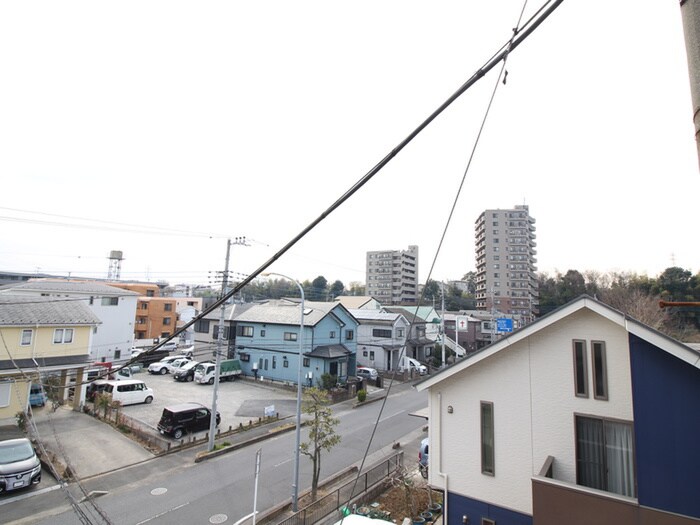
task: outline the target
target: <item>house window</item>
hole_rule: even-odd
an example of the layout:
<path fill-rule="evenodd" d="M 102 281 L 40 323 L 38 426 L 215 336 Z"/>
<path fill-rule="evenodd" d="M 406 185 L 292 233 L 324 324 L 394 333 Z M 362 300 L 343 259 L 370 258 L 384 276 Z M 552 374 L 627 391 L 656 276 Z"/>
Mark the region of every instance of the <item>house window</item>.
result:
<path fill-rule="evenodd" d="M 363 357 L 368 357 L 368 352 L 369 351 L 365 350 L 363 352 Z"/>
<path fill-rule="evenodd" d="M 90 296 L 89 301 L 89 305 L 93 305 L 94 303 L 94 296 Z"/>
<path fill-rule="evenodd" d="M 373 337 L 380 338 L 390 338 L 392 337 L 391 330 L 383 329 L 373 329 L 372 333 Z"/>
<path fill-rule="evenodd" d="M 297 333 L 293 332 L 285 332 L 284 335 L 284 340 L 287 341 L 296 341 L 297 339 Z"/>
<path fill-rule="evenodd" d="M 164 311 L 172 311 L 172 304 L 170 303 L 165 303 L 164 306 Z"/>
<path fill-rule="evenodd" d="M 272 369 L 276 369 L 276 356 L 272 356 Z"/>
<path fill-rule="evenodd" d="M 575 395 L 578 397 L 588 397 L 588 377 L 587 368 L 586 345 L 585 341 L 579 340 L 573 340 L 573 358 L 574 368 L 575 390 Z"/>
<path fill-rule="evenodd" d="M 163 318 L 163 325 L 170 325 L 171 323 L 171 318 L 169 317 L 165 317 L 167 318 Z"/>
<path fill-rule="evenodd" d="M 68 328 L 64 329 L 55 329 L 54 331 L 53 344 L 65 344 L 72 343 L 73 339 L 73 333 L 74 333 L 73 329 Z"/>
<path fill-rule="evenodd" d="M 288 359 L 285 355 L 283 358 L 283 366 L 284 368 L 288 368 L 289 364 Z"/>
<path fill-rule="evenodd" d="M 146 292 L 146 296 L 150 297 L 154 297 L 155 295 L 154 290 L 147 290 Z"/>
<path fill-rule="evenodd" d="M 161 335 L 162 338 L 166 338 L 170 336 L 170 332 L 162 332 Z"/>
<path fill-rule="evenodd" d="M 592 341 L 591 344 L 592 348 L 593 370 L 593 377 L 594 395 L 595 399 L 608 400 L 607 375 L 606 356 L 605 343 L 601 341 Z"/>
<path fill-rule="evenodd" d="M 210 320 L 201 319 L 197 321 L 196 320 L 194 327 L 194 331 L 198 333 L 209 333 L 210 327 Z"/>
<path fill-rule="evenodd" d="M 630 497 L 636 497 L 633 440 L 633 428 L 631 423 L 590 417 L 576 416 L 576 468 L 577 484 L 588 487 L 615 493 Z"/>
<path fill-rule="evenodd" d="M 141 309 L 146 310 L 148 309 L 148 303 L 143 302 L 140 306 Z M 104 299 L 103 300 L 104 302 Z"/>
<path fill-rule="evenodd" d="M 245 337 L 253 337 L 254 333 L 253 334 L 254 330 L 252 326 L 240 326 L 239 329 L 239 335 Z"/>
<path fill-rule="evenodd" d="M 239 359 L 243 362 L 249 362 L 250 360 L 250 354 L 243 352 L 239 352 Z"/>
<path fill-rule="evenodd" d="M 369 359 L 372 361 L 376 360 L 375 359 L 375 353 L 374 351 L 370 351 L 369 354 Z"/>
<path fill-rule="evenodd" d="M 266 331 L 265 329 L 261 329 L 260 332 L 260 337 L 265 337 L 266 335 Z"/>
<path fill-rule="evenodd" d="M 22 330 L 21 336 L 21 340 L 20 344 L 23 346 L 31 345 L 32 341 L 33 330 L 29 329 L 24 329 L 26 330 Z"/>
<path fill-rule="evenodd" d="M 336 335 L 336 332 L 334 331 L 330 331 L 329 338 L 331 339 L 335 339 Z"/>
<path fill-rule="evenodd" d="M 118 305 L 118 297 L 103 297 L 101 300 L 101 305 L 104 306 L 114 306 Z"/>
<path fill-rule="evenodd" d="M 13 382 L 9 381 L 0 382 L 0 408 L 10 406 L 11 394 Z"/>
<path fill-rule="evenodd" d="M 397 328 L 396 331 L 396 337 L 399 338 L 403 338 L 404 336 L 404 328 Z"/>
<path fill-rule="evenodd" d="M 346 333 L 346 340 L 349 341 L 354 340 L 354 331 L 352 330 L 346 330 L 345 335 Z"/>
<path fill-rule="evenodd" d="M 305 367 L 309 367 L 310 365 L 310 358 L 306 357 L 304 357 L 303 360 L 303 366 Z"/>
<path fill-rule="evenodd" d="M 489 402 L 481 402 L 480 418 L 481 422 L 481 469 L 482 473 L 490 475 L 495 475 L 494 433 L 494 410 L 493 403 Z"/>

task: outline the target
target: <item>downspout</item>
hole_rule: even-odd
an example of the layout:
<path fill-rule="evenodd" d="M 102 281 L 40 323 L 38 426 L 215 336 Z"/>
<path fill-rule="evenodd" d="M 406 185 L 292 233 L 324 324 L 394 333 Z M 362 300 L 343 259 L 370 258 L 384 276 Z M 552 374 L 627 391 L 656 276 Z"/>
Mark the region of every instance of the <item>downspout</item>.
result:
<path fill-rule="evenodd" d="M 442 409 L 442 396 L 441 392 L 437 392 L 438 400 L 438 425 L 440 440 L 439 451 L 440 449 L 439 460 L 439 470 L 437 474 L 444 479 L 443 491 L 444 489 L 443 507 L 444 525 L 449 525 L 448 502 L 448 475 L 443 472 L 443 464 L 442 460 L 443 456 L 443 441 L 442 416 L 443 412 Z"/>

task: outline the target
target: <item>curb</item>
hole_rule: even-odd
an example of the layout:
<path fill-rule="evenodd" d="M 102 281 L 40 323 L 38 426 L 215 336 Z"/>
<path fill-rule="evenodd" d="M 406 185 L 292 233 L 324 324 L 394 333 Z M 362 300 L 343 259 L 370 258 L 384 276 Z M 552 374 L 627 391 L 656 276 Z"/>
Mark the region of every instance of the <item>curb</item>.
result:
<path fill-rule="evenodd" d="M 222 455 L 239 449 L 249 445 L 263 441 L 282 433 L 288 432 L 296 428 L 296 423 L 288 423 L 269 430 L 267 433 L 244 440 L 213 451 L 204 451 L 197 454 L 194 461 L 196 463 Z M 302 422 L 302 427 L 305 426 L 305 422 Z"/>

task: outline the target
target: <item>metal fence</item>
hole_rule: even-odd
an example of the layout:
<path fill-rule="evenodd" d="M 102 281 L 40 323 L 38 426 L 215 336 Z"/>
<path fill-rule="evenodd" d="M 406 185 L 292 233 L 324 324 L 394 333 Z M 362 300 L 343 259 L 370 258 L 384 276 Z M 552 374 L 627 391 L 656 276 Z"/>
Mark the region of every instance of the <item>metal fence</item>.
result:
<path fill-rule="evenodd" d="M 372 489 L 377 487 L 403 466 L 403 452 L 398 452 L 386 460 L 330 493 L 324 496 L 296 513 L 277 523 L 277 525 L 314 525 L 328 516 L 336 512 L 343 507 L 359 500 Z"/>

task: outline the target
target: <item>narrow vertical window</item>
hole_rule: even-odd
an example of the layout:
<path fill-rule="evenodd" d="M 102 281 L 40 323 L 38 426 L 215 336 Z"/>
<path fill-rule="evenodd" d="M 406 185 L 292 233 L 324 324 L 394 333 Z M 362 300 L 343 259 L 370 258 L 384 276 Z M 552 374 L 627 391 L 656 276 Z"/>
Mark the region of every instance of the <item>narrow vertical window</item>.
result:
<path fill-rule="evenodd" d="M 588 397 L 588 377 L 587 368 L 586 345 L 585 341 L 579 340 L 573 340 L 573 359 L 574 367 L 575 389 L 575 395 L 578 397 Z"/>
<path fill-rule="evenodd" d="M 31 345 L 32 340 L 33 330 L 29 329 L 24 329 L 26 330 L 22 330 L 21 337 L 21 341 L 20 343 L 22 346 Z"/>
<path fill-rule="evenodd" d="M 487 402 L 481 402 L 480 418 L 481 420 L 481 453 L 482 473 L 491 475 L 495 474 L 494 434 L 494 414 L 493 403 Z"/>
<path fill-rule="evenodd" d="M 607 376 L 606 355 L 605 343 L 601 341 L 592 341 L 593 376 L 594 392 L 595 399 L 608 400 Z"/>

